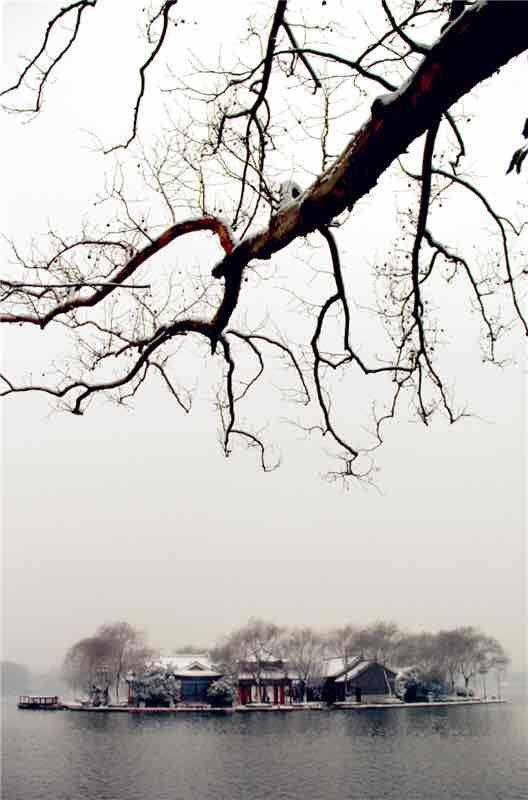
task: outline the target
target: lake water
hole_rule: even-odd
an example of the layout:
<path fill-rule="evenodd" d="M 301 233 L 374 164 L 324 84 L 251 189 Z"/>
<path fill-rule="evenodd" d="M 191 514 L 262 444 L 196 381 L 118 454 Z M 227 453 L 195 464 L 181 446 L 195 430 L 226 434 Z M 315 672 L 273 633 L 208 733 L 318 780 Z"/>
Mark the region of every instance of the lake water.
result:
<path fill-rule="evenodd" d="M 3 705 L 2 800 L 252 800 L 507 800 L 525 800 L 528 794 L 526 696 L 519 692 L 510 704 L 473 707 L 352 711 L 235 714 L 224 717 L 179 714 L 168 716 L 68 712 L 17 711 L 12 699 Z"/>

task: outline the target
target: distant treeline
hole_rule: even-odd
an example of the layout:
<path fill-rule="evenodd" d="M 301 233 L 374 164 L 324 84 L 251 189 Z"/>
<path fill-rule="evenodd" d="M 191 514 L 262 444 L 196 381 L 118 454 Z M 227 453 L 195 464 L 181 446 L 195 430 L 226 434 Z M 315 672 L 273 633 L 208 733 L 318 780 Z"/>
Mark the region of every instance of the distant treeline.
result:
<path fill-rule="evenodd" d="M 65 688 L 62 678 L 62 672 L 60 668 L 51 669 L 44 672 L 33 672 L 24 665 L 8 660 L 2 660 L 1 665 L 1 693 L 5 696 L 11 696 L 23 694 L 48 695 L 61 694 Z"/>
<path fill-rule="evenodd" d="M 10 695 L 29 691 L 31 681 L 29 670 L 24 666 L 13 661 L 3 660 L 1 663 L 1 685 L 2 695 Z"/>

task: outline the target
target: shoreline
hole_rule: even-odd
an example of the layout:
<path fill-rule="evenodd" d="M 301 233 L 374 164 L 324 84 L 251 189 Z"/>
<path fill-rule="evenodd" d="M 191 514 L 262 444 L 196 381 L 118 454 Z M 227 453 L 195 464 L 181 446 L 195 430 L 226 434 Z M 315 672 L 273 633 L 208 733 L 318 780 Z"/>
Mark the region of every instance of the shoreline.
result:
<path fill-rule="evenodd" d="M 62 703 L 63 710 L 95 713 L 168 714 L 189 713 L 227 715 L 238 713 L 249 713 L 266 712 L 285 713 L 301 711 L 355 711 L 414 708 L 427 708 L 492 705 L 507 704 L 507 699 L 463 699 L 465 700 L 421 702 L 408 703 L 402 702 L 367 703 L 363 704 L 348 702 L 335 703 L 330 706 L 321 703 L 282 705 L 256 704 L 230 707 L 180 706 L 170 708 L 123 706 L 85 706 L 78 703 Z"/>

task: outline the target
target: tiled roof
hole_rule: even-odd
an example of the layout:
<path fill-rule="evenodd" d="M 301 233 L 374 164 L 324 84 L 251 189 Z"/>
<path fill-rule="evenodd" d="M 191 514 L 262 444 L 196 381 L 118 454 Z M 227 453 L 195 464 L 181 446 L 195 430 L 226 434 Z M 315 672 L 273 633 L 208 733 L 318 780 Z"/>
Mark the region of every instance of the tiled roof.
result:
<path fill-rule="evenodd" d="M 284 670 L 278 670 L 261 670 L 258 676 L 261 681 L 282 680 L 286 678 L 287 676 Z M 238 680 L 255 681 L 257 680 L 257 674 L 243 671 L 238 674 Z"/>
<path fill-rule="evenodd" d="M 278 662 L 284 662 L 284 659 L 268 650 L 264 648 L 260 648 L 257 653 L 249 653 L 245 656 L 237 660 L 243 663 L 256 663 L 258 661 L 262 663 L 271 664 Z"/>
<path fill-rule="evenodd" d="M 335 678 L 346 671 L 354 667 L 354 666 L 362 661 L 361 657 L 357 656 L 349 656 L 346 660 L 342 657 L 334 657 L 328 658 L 323 661 L 322 677 L 327 678 Z"/>
<path fill-rule="evenodd" d="M 347 681 L 352 680 L 357 677 L 365 671 L 373 662 L 366 660 L 362 660 L 357 663 L 350 669 L 343 672 L 343 674 L 336 678 L 336 683 L 339 683 Z"/>
<path fill-rule="evenodd" d="M 386 675 L 394 677 L 396 673 L 395 673 L 387 667 L 374 661 L 368 660 L 360 660 L 351 667 L 351 668 L 343 672 L 340 676 L 335 679 L 335 683 L 341 683 L 353 680 L 364 672 L 369 667 L 375 665 L 382 667 L 385 671 Z"/>
<path fill-rule="evenodd" d="M 200 676 L 206 677 L 208 673 L 217 675 L 213 668 L 209 655 L 206 653 L 193 654 L 187 653 L 177 653 L 172 655 L 161 657 L 156 661 L 156 665 L 175 674 L 191 673 Z"/>

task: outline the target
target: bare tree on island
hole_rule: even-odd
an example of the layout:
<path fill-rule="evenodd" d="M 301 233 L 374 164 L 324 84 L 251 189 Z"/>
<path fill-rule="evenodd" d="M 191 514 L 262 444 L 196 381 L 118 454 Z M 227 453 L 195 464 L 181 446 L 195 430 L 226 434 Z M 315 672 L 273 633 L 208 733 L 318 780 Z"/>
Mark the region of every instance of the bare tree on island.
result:
<path fill-rule="evenodd" d="M 107 670 L 107 660 L 110 656 L 108 643 L 95 635 L 80 640 L 70 647 L 67 652 L 62 665 L 62 675 L 64 680 L 72 689 L 75 696 L 78 691 L 88 694 L 93 686 L 103 681 L 107 689 L 111 683 Z"/>
<path fill-rule="evenodd" d="M 241 675 L 248 674 L 255 683 L 259 701 L 263 701 L 262 682 L 263 676 L 270 664 L 274 664 L 281 661 L 281 645 L 284 629 L 274 623 L 258 619 L 250 619 L 245 625 L 235 630 L 211 651 L 212 660 L 217 665 L 236 683 Z"/>
<path fill-rule="evenodd" d="M 323 671 L 323 662 L 326 645 L 323 636 L 310 627 L 296 627 L 286 632 L 282 640 L 281 649 L 285 659 L 287 672 L 292 679 L 301 681 L 303 695 L 302 700 L 307 702 L 307 691 L 314 680 L 320 681 Z"/>
<path fill-rule="evenodd" d="M 359 627 L 350 623 L 343 626 L 328 631 L 325 636 L 325 643 L 327 651 L 329 657 L 336 657 L 342 659 L 344 666 L 348 666 L 351 660 L 357 658 L 358 652 L 356 643 Z"/>
<path fill-rule="evenodd" d="M 510 659 L 503 649 L 502 653 L 495 654 L 491 657 L 489 666 L 491 671 L 495 674 L 497 685 L 497 695 L 500 700 L 502 697 L 502 682 L 505 676 L 510 663 Z"/>
<path fill-rule="evenodd" d="M 144 667 L 145 663 L 152 659 L 153 651 L 147 647 L 143 634 L 127 622 L 119 622 L 102 625 L 97 634 L 108 642 L 111 655 L 109 663 L 110 671 L 113 677 L 117 702 L 119 699 L 119 690 L 122 682 L 129 671 L 137 671 Z"/>
<path fill-rule="evenodd" d="M 408 633 L 401 636 L 394 654 L 394 662 L 398 667 L 415 668 L 420 675 L 428 679 L 433 678 L 443 680 L 446 674 L 445 661 L 445 653 L 441 650 L 439 635 L 424 631 L 420 633 Z"/>
<path fill-rule="evenodd" d="M 411 408 L 425 425 L 438 411 L 452 424 L 463 415 L 451 396 L 449 373 L 440 357 L 447 335 L 453 287 L 479 316 L 485 362 L 502 363 L 501 335 L 514 324 L 527 334 L 520 285 L 525 269 L 520 246 L 522 225 L 505 217 L 465 172 L 467 118 L 457 102 L 492 75 L 528 47 L 528 3 L 516 2 L 447 3 L 436 0 L 369 3 L 356 14 L 346 3 L 335 22 L 323 6 L 316 10 L 281 0 L 267 7 L 267 18 L 248 22 L 248 38 L 217 67 L 206 66 L 209 53 L 196 54 L 194 76 L 184 79 L 172 72 L 163 97 L 169 105 L 149 146 L 139 144 L 147 100 L 154 109 L 156 79 L 185 25 L 175 0 L 164 0 L 153 13 L 144 8 L 145 60 L 135 66 L 137 90 L 125 135 L 101 147 L 116 163 L 90 213 L 71 234 L 52 227 L 45 243 L 35 241 L 27 253 L 13 241 L 12 264 L 1 279 L 1 323 L 46 331 L 67 329 L 73 356 L 40 382 L 4 373 L 1 393 L 5 396 L 31 391 L 45 393 L 79 416 L 100 393 L 124 405 L 150 380 L 160 380 L 185 413 L 193 400 L 180 367 L 191 347 L 211 359 L 221 382 L 216 399 L 226 457 L 239 444 L 254 448 L 265 471 L 278 465 L 252 399 L 277 358 L 292 374 L 285 395 L 299 406 L 301 429 L 322 435 L 333 459 L 328 478 L 373 480 L 373 452 L 383 441 L 385 422 Z M 52 79 L 58 82 L 73 48 L 82 49 L 89 18 L 95 27 L 100 10 L 97 0 L 79 0 L 57 10 L 17 79 L 1 93 L 4 106 L 25 116 L 40 113 Z M 383 336 L 358 336 L 361 303 L 355 300 L 355 277 L 365 266 L 343 251 L 347 227 L 363 214 L 361 201 L 377 186 L 372 202 L 398 185 L 413 199 L 399 208 L 399 229 L 385 259 L 375 259 L 375 313 Z M 465 203 L 477 204 L 492 234 L 480 255 L 456 237 L 439 212 L 448 200 L 454 216 L 465 213 Z M 177 263 L 179 239 L 206 231 L 217 237 L 218 256 L 194 269 Z M 354 428 L 349 399 L 367 382 L 375 412 L 369 433 Z M 280 302 L 285 288 L 303 313 L 291 332 Z M 512 157 L 512 191 L 526 151 L 525 144 Z M 273 265 L 283 268 L 279 295 L 271 293 Z M 304 260 L 286 265 L 280 254 L 288 247 Z M 292 178 L 294 169 L 306 179 L 303 189 Z M 494 164 L 493 150 L 487 159 L 497 173 L 508 166 Z"/>
<path fill-rule="evenodd" d="M 362 628 L 357 631 L 355 639 L 355 645 L 357 649 L 357 653 L 368 659 L 375 661 L 383 665 L 394 663 L 394 657 L 401 639 L 402 635 L 397 625 L 393 622 L 389 622 L 377 621 L 371 625 Z"/>
<path fill-rule="evenodd" d="M 459 673 L 464 681 L 464 688 L 467 693 L 471 679 L 476 681 L 479 674 L 485 674 L 491 669 L 493 665 L 498 663 L 505 666 L 508 662 L 503 649 L 499 642 L 494 638 L 473 627 L 460 627 L 451 632 L 451 640 Z"/>
<path fill-rule="evenodd" d="M 499 641 L 475 627 L 467 626 L 439 631 L 435 634 L 424 632 L 417 634 L 402 634 L 395 653 L 400 666 L 414 666 L 423 678 L 446 681 L 451 691 L 455 691 L 458 677 L 464 681 L 464 691 L 468 694 L 471 680 L 477 686 L 479 674 L 483 683 L 484 695 L 486 694 L 485 675 L 493 670 L 498 677 L 498 684 L 500 689 L 500 675 L 504 674 L 510 661 Z"/>
<path fill-rule="evenodd" d="M 92 637 L 85 638 L 77 642 L 68 650 L 63 663 L 63 676 L 75 692 L 77 688 L 87 693 L 94 684 L 104 683 L 104 689 L 107 690 L 113 685 L 117 702 L 119 702 L 119 691 L 127 672 L 141 672 L 153 657 L 155 652 L 148 647 L 142 633 L 125 621 L 101 625 Z"/>
<path fill-rule="evenodd" d="M 369 625 L 355 625 L 350 623 L 327 632 L 325 636 L 326 647 L 329 655 L 341 658 L 346 666 L 350 661 L 359 657 L 388 665 L 393 663 L 392 659 L 398 647 L 402 634 L 395 622 L 377 621 Z"/>

